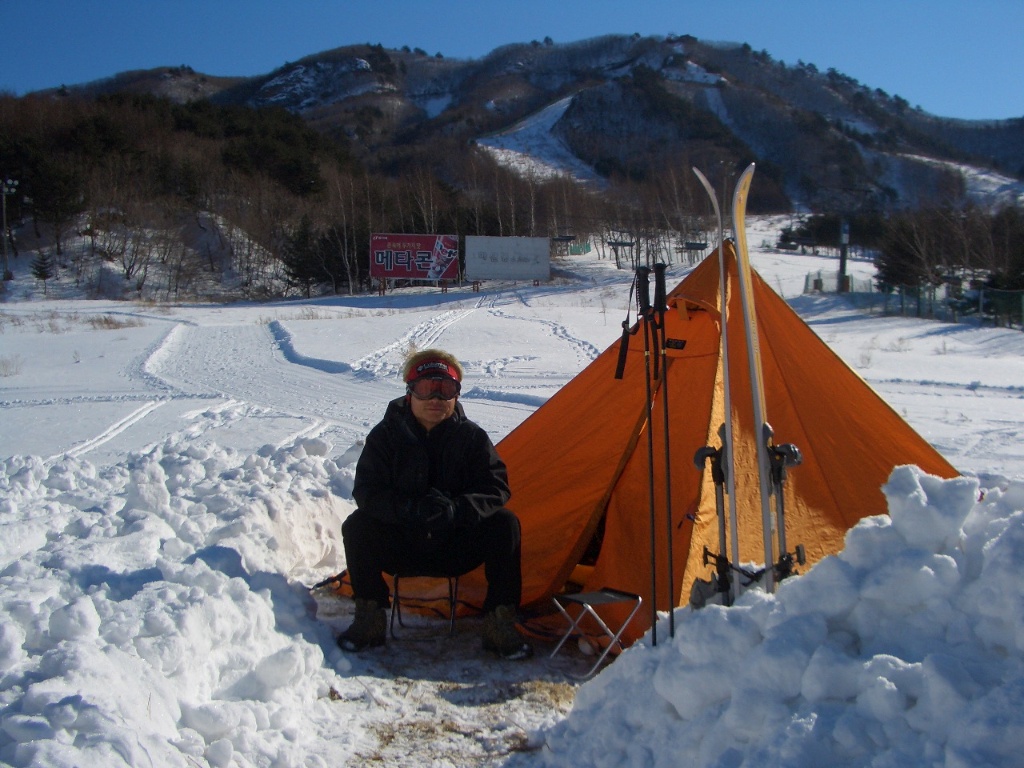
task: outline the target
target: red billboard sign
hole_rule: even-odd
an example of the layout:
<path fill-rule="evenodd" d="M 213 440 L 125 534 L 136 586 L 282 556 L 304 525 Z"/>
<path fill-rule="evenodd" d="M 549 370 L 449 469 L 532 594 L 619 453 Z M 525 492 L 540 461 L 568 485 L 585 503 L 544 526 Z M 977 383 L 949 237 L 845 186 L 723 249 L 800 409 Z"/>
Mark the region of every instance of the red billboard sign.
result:
<path fill-rule="evenodd" d="M 371 278 L 439 280 L 458 279 L 458 237 L 451 235 L 372 234 L 370 246 L 370 274 Z"/>

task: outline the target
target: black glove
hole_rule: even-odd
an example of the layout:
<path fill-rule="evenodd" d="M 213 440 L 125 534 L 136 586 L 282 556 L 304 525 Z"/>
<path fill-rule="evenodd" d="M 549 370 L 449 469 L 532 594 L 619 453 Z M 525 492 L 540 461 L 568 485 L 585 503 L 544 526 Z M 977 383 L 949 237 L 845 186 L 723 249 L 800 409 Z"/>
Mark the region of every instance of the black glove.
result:
<path fill-rule="evenodd" d="M 456 506 L 453 500 L 441 491 L 432 487 L 420 501 L 418 510 L 420 522 L 429 530 L 442 530 L 452 527 L 456 513 Z"/>
<path fill-rule="evenodd" d="M 469 503 L 456 506 L 456 510 L 454 523 L 455 527 L 460 529 L 473 528 L 480 520 L 480 515 Z"/>

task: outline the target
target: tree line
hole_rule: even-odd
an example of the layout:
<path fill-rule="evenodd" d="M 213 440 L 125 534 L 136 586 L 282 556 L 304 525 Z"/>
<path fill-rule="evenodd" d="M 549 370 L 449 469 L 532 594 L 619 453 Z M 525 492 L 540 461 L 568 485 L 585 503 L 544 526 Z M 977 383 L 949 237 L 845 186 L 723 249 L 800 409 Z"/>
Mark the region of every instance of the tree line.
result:
<path fill-rule="evenodd" d="M 85 281 L 97 262 L 114 266 L 125 283 L 142 292 L 158 264 L 168 298 L 193 293 L 201 274 L 232 278 L 241 296 L 260 297 L 286 291 L 357 291 L 367 288 L 370 235 L 375 232 L 439 233 L 505 236 L 551 236 L 572 233 L 581 241 L 621 240 L 624 228 L 633 234 L 632 259 L 654 258 L 648 250 L 672 250 L 673 244 L 653 233 L 699 229 L 703 213 L 697 188 L 682 172 L 639 184 L 627 178 L 590 190 L 564 176 L 520 176 L 497 163 L 484 149 L 460 139 L 434 137 L 395 148 L 367 161 L 355 160 L 346 139 L 324 136 L 286 110 L 220 106 L 205 100 L 179 104 L 148 95 L 118 94 L 86 99 L 64 96 L 0 97 L 0 173 L 19 180 L 18 197 L 9 199 L 9 220 L 29 222 L 38 236 L 48 230 L 57 267 Z M 70 234 L 84 235 L 89 247 L 64 253 Z"/>
<path fill-rule="evenodd" d="M 838 247 L 844 221 L 848 229 L 851 246 L 871 255 L 877 271 L 876 281 L 882 290 L 889 291 L 902 287 L 922 288 L 948 284 L 957 289 L 964 287 L 1024 291 L 1024 209 L 1008 205 L 994 211 L 984 209 L 976 205 L 952 201 L 946 205 L 935 205 L 886 213 L 868 212 L 842 217 L 836 214 L 821 214 L 810 217 L 799 226 L 784 230 L 781 239 L 789 242 Z"/>
<path fill-rule="evenodd" d="M 67 95 L 0 96 L 0 174 L 19 180 L 18 195 L 8 200 L 8 217 L 50 237 L 54 271 L 81 281 L 96 280 L 99 264 L 116 271 L 123 286 L 168 298 L 193 296 L 211 279 L 249 299 L 319 291 L 356 292 L 369 289 L 369 241 L 373 232 L 437 233 L 502 236 L 573 236 L 599 246 L 598 254 L 608 255 L 607 242 L 631 243 L 612 251 L 623 267 L 679 258 L 684 242 L 710 239 L 710 206 L 689 167 L 704 167 L 719 187 L 743 169 L 735 154 L 701 142 L 699 157 L 680 152 L 643 172 L 610 170 L 603 182 L 584 186 L 565 175 L 518 174 L 497 162 L 483 147 L 442 130 L 412 137 L 374 153 L 357 153 L 350 137 L 322 134 L 283 108 L 254 109 L 197 101 L 181 104 L 148 95 L 117 94 L 88 99 Z M 945 209 L 867 215 L 854 220 L 853 232 L 884 255 L 878 266 L 885 280 L 931 280 L 958 268 L 1007 286 L 1022 284 L 1019 208 L 993 214 L 957 204 Z M 761 212 L 780 209 L 770 164 L 760 164 L 771 193 Z M 663 94 L 649 82 L 645 97 L 654 104 Z M 64 251 L 72 233 L 87 246 Z M 829 217 L 814 217 L 807 226 L 822 227 Z"/>

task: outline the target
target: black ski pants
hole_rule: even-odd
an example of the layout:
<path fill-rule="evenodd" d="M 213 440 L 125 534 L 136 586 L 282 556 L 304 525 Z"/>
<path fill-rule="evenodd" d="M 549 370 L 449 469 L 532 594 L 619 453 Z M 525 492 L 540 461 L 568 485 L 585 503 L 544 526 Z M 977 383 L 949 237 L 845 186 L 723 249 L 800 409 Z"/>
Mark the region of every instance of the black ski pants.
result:
<path fill-rule="evenodd" d="M 388 606 L 390 594 L 382 573 L 406 575 L 463 575 L 483 564 L 488 587 L 483 607 L 484 613 L 502 605 L 519 608 L 521 596 L 521 535 L 519 519 L 509 509 L 501 508 L 471 528 L 454 530 L 427 538 L 423 532 L 411 531 L 408 527 L 385 523 L 357 509 L 343 523 L 342 530 L 347 566 L 354 597 L 376 601 L 381 605 Z"/>

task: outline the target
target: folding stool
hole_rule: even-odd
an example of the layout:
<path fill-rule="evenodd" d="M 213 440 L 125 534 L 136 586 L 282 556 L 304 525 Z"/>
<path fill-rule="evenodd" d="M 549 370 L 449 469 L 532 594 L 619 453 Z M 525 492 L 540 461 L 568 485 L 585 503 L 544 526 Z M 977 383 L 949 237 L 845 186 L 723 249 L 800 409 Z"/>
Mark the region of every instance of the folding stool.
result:
<path fill-rule="evenodd" d="M 625 650 L 621 640 L 621 636 L 641 606 L 642 598 L 638 595 L 608 587 L 596 591 L 572 594 L 558 594 L 553 597 L 554 604 L 569 623 L 568 628 L 552 652 L 550 657 L 554 657 L 563 645 L 578 628 L 582 619 L 589 615 L 597 624 L 608 638 L 609 642 L 590 670 L 580 677 L 586 678 L 592 676 L 614 646 L 618 645 L 620 650 Z M 629 603 L 633 605 L 632 610 L 616 631 L 611 630 L 592 607 L 613 603 Z M 581 606 L 578 613 L 574 619 L 566 608 L 571 605 Z"/>
<path fill-rule="evenodd" d="M 405 627 L 401 614 L 400 580 L 404 578 L 443 578 L 448 580 L 449 624 L 449 635 L 454 634 L 457 605 L 458 586 L 459 576 L 436 574 L 426 574 L 408 573 L 406 574 L 393 574 L 392 607 L 389 626 L 391 637 L 398 639 L 394 629 L 396 617 L 400 626 Z"/>

